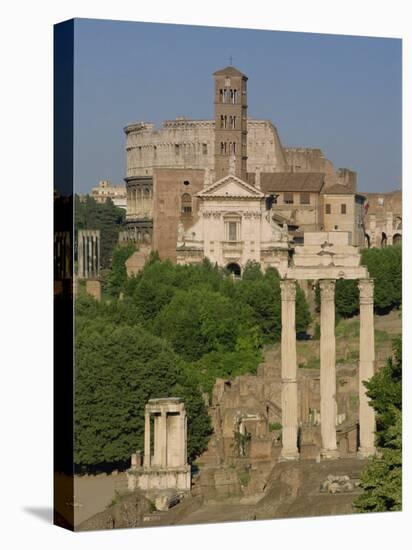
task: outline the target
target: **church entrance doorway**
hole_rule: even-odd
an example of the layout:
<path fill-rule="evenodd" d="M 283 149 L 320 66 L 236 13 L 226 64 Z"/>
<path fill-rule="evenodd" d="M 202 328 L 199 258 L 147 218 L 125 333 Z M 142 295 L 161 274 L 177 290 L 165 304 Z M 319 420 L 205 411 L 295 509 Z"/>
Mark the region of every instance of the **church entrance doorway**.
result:
<path fill-rule="evenodd" d="M 238 263 L 229 263 L 226 267 L 231 274 L 235 277 L 240 277 L 241 275 L 241 269 Z"/>

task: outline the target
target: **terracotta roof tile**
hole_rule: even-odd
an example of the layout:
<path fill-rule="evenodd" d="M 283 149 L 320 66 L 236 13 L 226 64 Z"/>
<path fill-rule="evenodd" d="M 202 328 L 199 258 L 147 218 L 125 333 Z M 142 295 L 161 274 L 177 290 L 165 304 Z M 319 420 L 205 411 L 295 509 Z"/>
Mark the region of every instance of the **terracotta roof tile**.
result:
<path fill-rule="evenodd" d="M 279 172 L 275 173 L 261 173 L 260 180 L 261 190 L 266 193 L 269 193 L 275 191 L 320 192 L 324 184 L 324 174 L 322 173 L 285 172 Z"/>

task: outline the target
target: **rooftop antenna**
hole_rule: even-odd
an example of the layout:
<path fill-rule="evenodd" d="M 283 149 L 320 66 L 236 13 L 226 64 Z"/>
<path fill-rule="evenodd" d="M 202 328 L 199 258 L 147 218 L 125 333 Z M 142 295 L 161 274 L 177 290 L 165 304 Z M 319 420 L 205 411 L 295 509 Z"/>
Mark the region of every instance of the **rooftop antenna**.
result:
<path fill-rule="evenodd" d="M 231 55 L 229 58 L 230 66 L 233 66 L 233 62 L 232 64 L 233 60 L 233 58 Z"/>

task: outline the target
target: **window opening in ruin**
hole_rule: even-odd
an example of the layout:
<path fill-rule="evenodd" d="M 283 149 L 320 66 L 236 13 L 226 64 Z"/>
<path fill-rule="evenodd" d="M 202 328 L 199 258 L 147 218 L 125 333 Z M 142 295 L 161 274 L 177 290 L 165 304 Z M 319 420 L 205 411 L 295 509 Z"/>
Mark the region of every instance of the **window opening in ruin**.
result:
<path fill-rule="evenodd" d="M 300 204 L 310 204 L 310 195 L 308 192 L 304 192 L 300 194 Z"/>
<path fill-rule="evenodd" d="M 346 204 L 341 204 L 341 214 L 345 214 L 347 213 L 346 208 Z"/>
<path fill-rule="evenodd" d="M 175 154 L 178 155 L 180 154 L 180 149 L 179 144 L 175 144 Z"/>
<path fill-rule="evenodd" d="M 157 157 L 157 147 L 155 146 L 153 146 L 153 151 L 154 159 L 158 158 Z"/>
<path fill-rule="evenodd" d="M 182 206 L 182 210 L 181 208 L 182 213 L 187 214 L 191 214 L 192 210 L 192 199 L 190 194 L 188 193 L 184 193 L 181 200 Z"/>
<path fill-rule="evenodd" d="M 294 197 L 292 192 L 285 192 L 284 195 L 284 204 L 293 204 L 294 202 Z"/>
<path fill-rule="evenodd" d="M 190 182 L 187 180 L 186 180 L 182 183 L 186 186 L 190 185 Z"/>
<path fill-rule="evenodd" d="M 330 204 L 326 204 L 325 207 L 325 213 L 327 214 L 331 214 L 331 206 Z"/>

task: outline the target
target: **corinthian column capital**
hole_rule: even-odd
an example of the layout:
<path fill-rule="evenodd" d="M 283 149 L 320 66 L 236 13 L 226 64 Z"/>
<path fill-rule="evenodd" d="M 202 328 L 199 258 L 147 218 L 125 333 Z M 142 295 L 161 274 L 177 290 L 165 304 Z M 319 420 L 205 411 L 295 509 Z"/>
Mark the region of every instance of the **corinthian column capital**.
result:
<path fill-rule="evenodd" d="M 321 294 L 321 300 L 324 301 L 334 300 L 335 292 L 335 285 L 336 281 L 333 279 L 324 279 L 319 281 L 320 290 Z"/>
<path fill-rule="evenodd" d="M 282 301 L 295 301 L 296 297 L 296 281 L 291 279 L 280 280 L 281 296 Z"/>
<path fill-rule="evenodd" d="M 359 279 L 358 283 L 359 293 L 360 304 L 373 304 L 374 288 L 374 279 Z"/>

